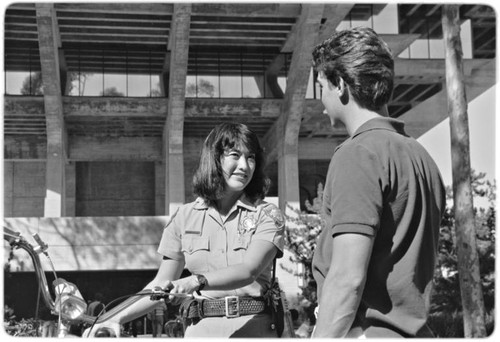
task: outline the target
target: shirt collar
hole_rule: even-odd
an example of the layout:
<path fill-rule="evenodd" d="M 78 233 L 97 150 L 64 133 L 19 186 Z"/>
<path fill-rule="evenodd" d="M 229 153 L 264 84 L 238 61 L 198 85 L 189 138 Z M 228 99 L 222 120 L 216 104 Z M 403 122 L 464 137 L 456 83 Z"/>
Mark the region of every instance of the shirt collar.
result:
<path fill-rule="evenodd" d="M 352 138 L 356 137 L 356 136 L 368 131 L 375 130 L 387 130 L 396 132 L 403 135 L 406 135 L 404 128 L 404 123 L 399 120 L 387 117 L 377 117 L 367 121 L 359 127 L 353 135 Z"/>
<path fill-rule="evenodd" d="M 256 205 L 249 200 L 247 196 L 244 194 L 237 200 L 235 205 L 246 209 L 247 210 L 252 211 L 256 211 L 257 209 Z M 198 197 L 195 201 L 194 205 L 194 209 L 201 210 L 205 210 L 209 208 L 209 207 L 205 200 L 204 200 L 200 197 Z"/>
<path fill-rule="evenodd" d="M 257 209 L 254 203 L 250 201 L 251 200 L 244 194 L 237 200 L 236 205 L 244 208 L 250 211 L 256 211 Z"/>
<path fill-rule="evenodd" d="M 344 145 L 344 144 L 353 139 L 357 136 L 363 133 L 374 130 L 386 130 L 391 131 L 407 136 L 407 135 L 404 129 L 404 122 L 393 118 L 387 117 L 377 117 L 367 121 L 360 126 L 355 132 L 352 136 L 347 139 L 341 144 L 335 148 L 335 152 Z"/>

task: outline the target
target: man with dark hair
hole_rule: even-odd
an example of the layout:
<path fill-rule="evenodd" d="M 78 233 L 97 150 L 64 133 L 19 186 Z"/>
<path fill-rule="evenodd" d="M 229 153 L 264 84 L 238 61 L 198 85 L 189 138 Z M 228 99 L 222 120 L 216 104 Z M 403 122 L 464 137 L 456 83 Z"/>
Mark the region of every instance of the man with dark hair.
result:
<path fill-rule="evenodd" d="M 317 80 L 322 90 L 322 101 L 333 126 L 338 121 L 344 124 L 350 137 L 336 149 L 330 164 L 324 190 L 323 209 L 326 225 L 318 239 L 313 259 L 313 274 L 318 286 L 318 318 L 313 337 L 406 337 L 433 336 L 426 323 L 441 219 L 445 206 L 445 192 L 439 170 L 425 149 L 414 139 L 406 135 L 403 122 L 387 117 L 387 104 L 393 91 L 394 61 L 388 46 L 371 28 L 354 28 L 338 32 L 315 48 L 313 55 L 313 65 L 318 74 Z"/>

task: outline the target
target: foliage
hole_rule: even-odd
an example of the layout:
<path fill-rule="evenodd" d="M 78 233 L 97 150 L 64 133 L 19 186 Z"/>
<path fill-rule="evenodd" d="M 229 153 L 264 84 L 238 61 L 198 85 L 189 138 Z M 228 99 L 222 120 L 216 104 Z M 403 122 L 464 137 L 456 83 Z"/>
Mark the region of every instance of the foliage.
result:
<path fill-rule="evenodd" d="M 447 188 L 447 207 L 441 224 L 437 263 L 434 281 L 434 290 L 431 301 L 429 324 L 438 337 L 463 337 L 463 322 L 461 298 L 457 269 L 457 255 L 455 237 L 454 212 L 451 188 Z M 477 242 L 480 266 L 481 281 L 483 290 L 488 335 L 492 332 L 494 324 L 494 299 L 495 281 L 494 277 L 495 267 L 496 182 L 484 181 L 485 174 L 472 171 L 471 176 L 475 206 Z M 305 266 L 304 279 L 305 286 L 301 289 L 305 305 L 304 310 L 308 311 L 317 304 L 316 293 L 316 285 L 312 276 L 311 263 L 317 237 L 325 224 L 318 215 L 310 215 L 303 212 L 295 211 L 295 215 L 286 215 L 287 225 L 286 243 L 293 256 L 292 261 L 296 263 L 302 262 Z M 312 204 L 306 201 L 306 207 L 309 212 L 319 213 L 322 205 L 323 186 L 319 184 L 317 191 L 317 195 Z"/>
<path fill-rule="evenodd" d="M 118 91 L 116 87 L 111 87 L 104 89 L 100 94 L 100 96 L 108 96 L 123 97 L 124 95 L 125 94 L 119 91 Z"/>
<path fill-rule="evenodd" d="M 42 76 L 41 72 L 35 72 L 27 76 L 23 81 L 22 86 L 20 92 L 23 95 L 43 95 L 43 85 Z"/>
<path fill-rule="evenodd" d="M 300 287 L 302 292 L 298 299 L 299 315 L 306 318 L 310 325 L 314 325 L 315 321 L 314 310 L 317 304 L 317 300 L 316 283 L 312 275 L 312 259 L 317 238 L 324 226 L 324 222 L 320 216 L 316 214 L 311 214 L 289 207 L 288 209 L 294 213 L 291 215 L 285 215 L 287 222 L 287 227 L 285 237 L 285 244 L 292 253 L 291 261 L 295 264 L 303 264 L 303 274 L 298 274 L 291 269 L 286 270 L 304 279 L 304 286 Z M 317 191 L 317 198 L 314 199 L 312 204 L 306 200 L 305 206 L 309 212 L 317 213 L 321 210 L 323 191 L 323 185 L 319 183 Z"/>
<path fill-rule="evenodd" d="M 209 81 L 204 79 L 200 79 L 197 84 L 191 83 L 187 85 L 186 92 L 186 96 L 189 97 L 214 97 L 215 93 L 215 86 Z"/>
<path fill-rule="evenodd" d="M 20 321 L 16 321 L 16 317 L 14 313 L 13 309 L 6 305 L 4 307 L 4 329 L 9 335 L 19 337 L 34 337 L 39 336 L 38 332 L 38 328 L 40 325 L 39 321 L 31 318 L 29 319 L 21 319 Z"/>
<path fill-rule="evenodd" d="M 456 235 L 454 220 L 454 209 L 453 205 L 448 205 L 441 223 L 437 265 L 434 280 L 434 291 L 431 303 L 429 323 L 439 337 L 463 337 L 462 308 L 457 262 Z M 477 174 L 473 170 L 471 177 L 475 207 L 476 239 L 480 268 L 480 274 L 486 314 L 487 332 L 491 334 L 494 318 L 493 314 L 495 294 L 495 258 L 496 182 L 484 181 L 485 174 L 481 173 Z M 452 203 L 452 190 L 447 187 L 447 195 L 448 203 Z M 449 322 L 454 319 L 459 322 Z M 453 325 L 457 329 L 450 329 Z M 477 206 L 480 202 L 483 206 Z"/>
<path fill-rule="evenodd" d="M 33 95 L 43 95 L 43 81 L 41 72 L 34 72 L 28 76 L 24 79 L 20 90 L 20 94 L 28 96 Z M 93 74 L 88 73 L 68 72 L 68 78 L 67 93 L 70 94 L 75 86 L 75 82 L 77 82 L 79 95 L 80 96 L 84 95 L 85 84 L 88 77 Z"/>

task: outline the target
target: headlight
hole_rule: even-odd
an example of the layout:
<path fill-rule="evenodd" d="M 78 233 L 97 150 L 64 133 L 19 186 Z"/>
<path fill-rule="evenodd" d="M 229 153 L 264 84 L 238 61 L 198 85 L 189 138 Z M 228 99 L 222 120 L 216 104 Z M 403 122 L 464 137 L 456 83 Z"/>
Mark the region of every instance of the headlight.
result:
<path fill-rule="evenodd" d="M 55 311 L 62 316 L 62 318 L 69 320 L 77 320 L 80 316 L 86 312 L 87 305 L 83 299 L 81 294 L 75 285 L 61 278 L 57 278 L 53 283 L 55 288 L 56 299 L 55 304 Z"/>

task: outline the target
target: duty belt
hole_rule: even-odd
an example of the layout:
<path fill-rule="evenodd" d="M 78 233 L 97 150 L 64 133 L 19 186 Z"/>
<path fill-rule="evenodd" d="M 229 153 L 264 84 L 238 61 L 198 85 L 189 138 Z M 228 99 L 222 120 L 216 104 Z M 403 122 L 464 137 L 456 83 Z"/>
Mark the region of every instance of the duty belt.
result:
<path fill-rule="evenodd" d="M 224 317 L 232 318 L 247 315 L 263 313 L 267 310 L 267 301 L 261 297 L 249 297 L 229 296 L 224 298 L 211 300 L 205 299 L 194 299 L 183 302 L 180 309 L 181 316 L 185 319 L 200 319 L 206 317 Z"/>

